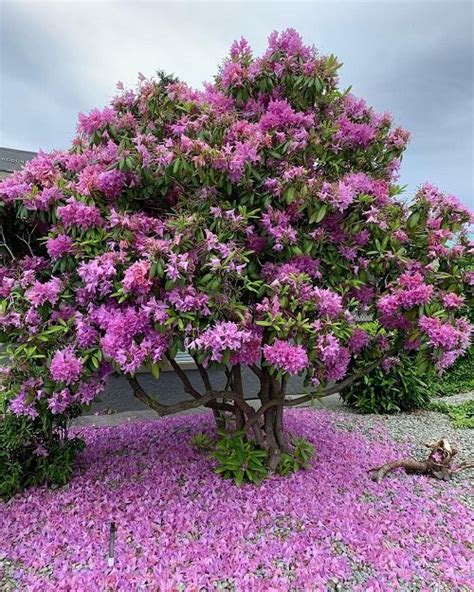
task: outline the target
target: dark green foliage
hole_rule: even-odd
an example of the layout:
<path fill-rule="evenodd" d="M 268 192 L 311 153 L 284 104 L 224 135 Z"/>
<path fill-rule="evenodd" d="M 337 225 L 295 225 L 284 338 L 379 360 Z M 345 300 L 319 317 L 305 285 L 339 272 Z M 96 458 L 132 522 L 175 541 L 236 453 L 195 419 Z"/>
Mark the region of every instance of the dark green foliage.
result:
<path fill-rule="evenodd" d="M 306 469 L 309 465 L 310 460 L 315 456 L 315 450 L 314 445 L 309 442 L 304 438 L 299 438 L 293 437 L 292 440 L 293 447 L 290 453 L 283 453 L 276 471 L 281 475 L 287 475 L 293 472 L 295 472 L 302 468 Z"/>
<path fill-rule="evenodd" d="M 246 438 L 242 432 L 237 432 L 233 434 L 228 434 L 224 432 L 219 432 L 220 437 L 215 446 L 215 448 L 211 454 L 219 463 L 216 472 L 227 478 L 232 478 L 239 487 L 245 481 L 257 484 L 263 480 L 268 472 L 265 462 L 267 457 L 267 453 L 256 445 L 252 440 Z"/>
<path fill-rule="evenodd" d="M 471 347 L 462 358 L 461 358 L 449 369 L 441 377 L 435 376 L 430 379 L 429 384 L 433 396 L 448 396 L 460 393 L 465 393 L 470 391 L 474 391 L 474 347 Z"/>
<path fill-rule="evenodd" d="M 248 438 L 240 431 L 230 434 L 221 430 L 218 440 L 213 440 L 203 433 L 199 433 L 191 439 L 190 444 L 199 452 L 209 454 L 219 462 L 215 470 L 219 474 L 226 478 L 232 478 L 238 486 L 245 482 L 258 484 L 269 474 L 266 464 L 268 453 L 258 446 L 253 440 Z M 280 475 L 285 476 L 308 467 L 310 461 L 315 455 L 315 446 L 303 438 L 292 437 L 291 442 L 292 446 L 289 452 L 282 453 L 276 471 Z"/>
<path fill-rule="evenodd" d="M 31 419 L 27 417 L 9 414 L 0 420 L 0 498 L 8 499 L 20 491 L 30 486 L 39 485 L 46 485 L 55 487 L 63 485 L 70 479 L 77 454 L 84 446 L 84 442 L 79 438 L 68 439 L 64 424 L 59 426 L 55 418 L 44 418 L 40 421 Z"/>
<path fill-rule="evenodd" d="M 341 396 L 347 405 L 363 413 L 393 413 L 425 407 L 430 399 L 430 389 L 428 383 L 422 378 L 414 358 L 404 354 L 400 359 L 400 363 L 387 370 L 380 366 L 367 375 L 354 382 L 342 391 Z"/>

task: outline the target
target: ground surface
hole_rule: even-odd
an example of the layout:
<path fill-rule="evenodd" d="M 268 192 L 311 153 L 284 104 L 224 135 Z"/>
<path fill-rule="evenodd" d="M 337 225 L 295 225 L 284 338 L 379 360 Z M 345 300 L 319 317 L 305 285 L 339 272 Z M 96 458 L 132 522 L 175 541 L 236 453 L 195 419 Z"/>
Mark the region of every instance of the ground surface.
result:
<path fill-rule="evenodd" d="M 310 469 L 288 478 L 274 477 L 258 488 L 251 486 L 236 487 L 212 473 L 212 462 L 189 447 L 189 437 L 201 430 L 212 431 L 209 413 L 195 414 L 153 421 L 128 423 L 116 428 L 78 427 L 88 443 L 71 484 L 59 490 L 34 489 L 0 506 L 0 553 L 5 573 L 0 572 L 0 590 L 4 590 L 187 591 L 235 590 L 244 592 L 334 590 L 359 591 L 467 591 L 473 588 L 471 557 L 473 553 L 474 512 L 469 506 L 470 476 L 466 473 L 447 483 L 397 472 L 378 485 L 368 479 L 366 469 L 413 450 L 413 443 L 448 436 L 473 449 L 468 430 L 453 430 L 446 415 L 425 412 L 394 417 L 359 416 L 346 411 L 302 409 L 287 412 L 287 429 L 314 442 L 318 456 Z M 106 558 L 110 521 L 118 525 L 114 568 L 108 568 Z"/>

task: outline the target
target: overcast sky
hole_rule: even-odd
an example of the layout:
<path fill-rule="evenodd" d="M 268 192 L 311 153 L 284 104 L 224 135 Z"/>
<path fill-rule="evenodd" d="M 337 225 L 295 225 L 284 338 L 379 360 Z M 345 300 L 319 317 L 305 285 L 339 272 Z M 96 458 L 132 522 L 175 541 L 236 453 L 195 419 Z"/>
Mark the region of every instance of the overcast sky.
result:
<path fill-rule="evenodd" d="M 82 1 L 32 2 L 0 0 L 1 101 L 0 145 L 25 150 L 66 148 L 73 136 L 78 112 L 107 104 L 114 94 L 117 80 L 134 85 L 139 71 L 148 76 L 160 67 L 196 87 L 211 79 L 233 40 L 245 36 L 258 54 L 264 49 L 268 33 L 292 26 L 324 53 L 335 53 L 344 64 L 341 73 L 342 86 L 352 85 L 354 94 L 363 97 L 378 110 L 392 112 L 396 121 L 412 132 L 412 140 L 404 158 L 401 180 L 413 192 L 420 183 L 430 180 L 446 191 L 456 194 L 474 208 L 473 173 L 473 2 L 450 0 L 438 2 L 434 0 L 386 2 L 382 1 L 262 2 L 196 2 Z"/>

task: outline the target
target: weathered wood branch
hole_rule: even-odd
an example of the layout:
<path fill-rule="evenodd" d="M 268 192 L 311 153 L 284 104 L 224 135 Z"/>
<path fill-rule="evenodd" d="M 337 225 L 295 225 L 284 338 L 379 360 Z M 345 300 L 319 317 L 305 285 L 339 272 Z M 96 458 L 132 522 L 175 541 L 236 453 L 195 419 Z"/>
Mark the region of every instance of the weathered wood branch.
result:
<path fill-rule="evenodd" d="M 420 461 L 410 458 L 399 459 L 368 470 L 372 475 L 372 479 L 379 483 L 390 472 L 398 468 L 402 468 L 408 473 L 426 474 L 435 478 L 445 480 L 450 479 L 452 475 L 469 468 L 474 468 L 474 461 L 466 461 L 457 466 L 452 466 L 451 464 L 458 451 L 448 440 L 443 438 L 436 442 L 428 444 L 425 444 L 431 451 L 427 459 Z"/>

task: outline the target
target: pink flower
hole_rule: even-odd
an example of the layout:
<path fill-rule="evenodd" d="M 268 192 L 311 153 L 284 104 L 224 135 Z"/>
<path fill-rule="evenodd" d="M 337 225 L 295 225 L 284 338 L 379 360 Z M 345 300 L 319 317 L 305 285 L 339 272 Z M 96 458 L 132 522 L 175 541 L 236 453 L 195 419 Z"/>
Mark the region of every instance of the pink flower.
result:
<path fill-rule="evenodd" d="M 58 278 L 54 278 L 44 283 L 35 281 L 32 287 L 26 291 L 25 295 L 28 300 L 36 307 L 40 306 L 48 302 L 53 305 L 59 300 L 59 294 L 63 288 L 62 282 Z"/>
<path fill-rule="evenodd" d="M 26 392 L 21 392 L 9 401 L 9 408 L 13 414 L 20 416 L 23 415 L 33 419 L 37 418 L 39 415 L 39 413 L 35 406 L 33 402 L 27 403 L 27 396 L 28 396 Z"/>
<path fill-rule="evenodd" d="M 291 344 L 290 342 L 277 339 L 270 345 L 266 344 L 263 348 L 263 356 L 267 362 L 276 368 L 292 375 L 298 374 L 304 370 L 308 364 L 308 357 L 306 351 L 302 346 Z"/>
<path fill-rule="evenodd" d="M 145 260 L 146 261 L 138 261 L 134 263 L 125 271 L 123 283 L 123 287 L 125 292 L 145 293 L 149 291 L 152 285 L 152 281 L 149 276 L 151 266 L 150 262 Z"/>
<path fill-rule="evenodd" d="M 95 226 L 100 226 L 103 224 L 103 220 L 99 210 L 96 206 L 90 206 L 78 201 L 73 198 L 67 199 L 67 205 L 58 207 L 57 212 L 58 219 L 63 223 L 66 228 L 77 226 L 83 230 L 86 230 Z"/>
<path fill-rule="evenodd" d="M 69 385 L 77 381 L 81 375 L 83 370 L 83 364 L 81 360 L 75 356 L 73 349 L 69 347 L 62 350 L 57 350 L 52 359 L 50 367 L 50 372 L 53 379 L 59 382 L 63 382 Z"/>
<path fill-rule="evenodd" d="M 446 308 L 456 309 L 461 307 L 464 305 L 465 297 L 452 292 L 443 295 L 443 302 Z"/>
<path fill-rule="evenodd" d="M 73 241 L 69 236 L 60 234 L 56 237 L 47 239 L 46 246 L 49 256 L 54 260 L 58 259 L 64 255 L 72 252 Z"/>
<path fill-rule="evenodd" d="M 237 353 L 248 343 L 254 340 L 255 336 L 252 331 L 233 322 L 221 321 L 206 329 L 196 338 L 189 343 L 189 349 L 204 350 L 209 352 L 210 360 L 214 361 L 221 362 L 225 352 L 228 351 Z"/>
<path fill-rule="evenodd" d="M 117 113 L 112 109 L 107 107 L 102 110 L 94 108 L 88 115 L 81 113 L 79 115 L 78 130 L 90 135 L 99 130 L 106 125 L 114 125 L 117 121 Z"/>
<path fill-rule="evenodd" d="M 73 397 L 68 389 L 64 389 L 58 392 L 55 392 L 49 397 L 48 402 L 48 406 L 52 413 L 56 415 L 64 412 L 69 406 L 73 401 Z"/>
<path fill-rule="evenodd" d="M 314 293 L 316 297 L 318 312 L 322 315 L 326 315 L 333 318 L 338 316 L 342 311 L 342 297 L 329 289 L 325 289 L 315 288 Z"/>
<path fill-rule="evenodd" d="M 366 331 L 359 328 L 355 328 L 351 336 L 348 341 L 348 347 L 352 353 L 358 353 L 367 346 L 370 342 L 370 338 Z"/>

